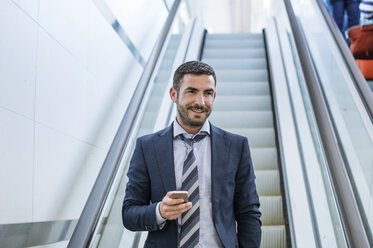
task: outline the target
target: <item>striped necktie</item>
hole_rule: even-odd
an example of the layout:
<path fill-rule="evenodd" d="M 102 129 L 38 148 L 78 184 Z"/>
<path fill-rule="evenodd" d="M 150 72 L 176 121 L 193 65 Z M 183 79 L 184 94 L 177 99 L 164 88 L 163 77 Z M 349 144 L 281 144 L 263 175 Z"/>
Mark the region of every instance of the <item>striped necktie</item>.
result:
<path fill-rule="evenodd" d="M 181 225 L 180 244 L 180 248 L 188 248 L 197 247 L 199 243 L 199 222 L 200 218 L 199 199 L 198 169 L 197 164 L 196 158 L 194 152 L 193 144 L 201 140 L 208 135 L 198 135 L 193 139 L 187 139 L 181 134 L 181 138 L 185 143 L 188 149 L 188 154 L 184 162 L 183 168 L 182 185 L 182 190 L 188 191 L 189 195 L 189 201 L 192 202 L 193 206 L 190 210 L 182 214 Z"/>

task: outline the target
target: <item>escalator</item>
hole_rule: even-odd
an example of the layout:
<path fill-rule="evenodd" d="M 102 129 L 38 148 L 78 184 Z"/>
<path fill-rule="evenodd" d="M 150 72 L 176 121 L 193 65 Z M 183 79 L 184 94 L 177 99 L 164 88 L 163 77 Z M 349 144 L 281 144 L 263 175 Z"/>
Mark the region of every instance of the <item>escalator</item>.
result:
<path fill-rule="evenodd" d="M 117 170 L 113 175 L 103 199 L 91 217 L 84 216 L 84 210 L 79 222 L 83 223 L 85 219 L 95 218 L 89 225 L 78 224 L 68 247 L 142 247 L 146 238 L 147 232 L 132 233 L 122 228 L 121 222 L 121 208 L 124 190 L 127 180 L 125 175 L 128 168 L 136 137 L 159 130 L 167 126 L 174 118 L 176 109 L 170 103 L 167 90 L 171 85 L 173 72 L 177 66 L 186 61 L 199 59 L 209 64 L 217 71 L 217 95 L 210 121 L 221 128 L 247 137 L 250 145 L 256 177 L 256 182 L 261 204 L 263 231 L 261 247 L 294 247 L 306 245 L 310 247 L 348 247 L 357 244 L 361 247 L 367 247 L 369 234 L 362 231 L 358 239 L 355 232 L 349 233 L 350 227 L 366 230 L 367 221 L 351 221 L 345 213 L 352 206 L 344 206 L 338 190 L 338 180 L 349 180 L 345 178 L 336 178 L 331 167 L 334 161 L 330 160 L 329 141 L 317 133 L 324 130 L 318 118 L 319 110 L 314 105 L 314 96 L 308 94 L 308 83 L 313 80 L 306 68 L 312 72 L 318 66 L 317 56 L 305 59 L 298 45 L 300 35 L 294 27 L 296 21 L 289 10 L 290 1 L 285 1 L 285 5 L 280 8 L 277 19 L 265 30 L 264 34 L 209 34 L 195 21 L 186 27 L 182 33 L 163 33 L 165 47 L 161 53 L 162 44 L 158 46 L 157 63 L 153 61 L 151 74 L 146 73 L 148 80 L 141 92 L 142 97 L 133 96 L 138 106 L 128 118 L 132 120 L 122 152 L 118 154 Z M 179 0 L 175 1 L 174 8 L 169 12 L 175 14 Z M 311 41 L 305 49 L 311 52 L 314 47 Z M 356 205 L 352 205 L 353 210 L 351 214 L 358 213 Z M 282 19 L 286 19 L 291 20 L 279 27 Z M 342 195 L 352 200 L 351 195 L 346 192 Z M 308 40 L 313 39 L 305 33 L 303 37 Z M 90 208 L 91 204 L 89 199 L 85 208 Z M 167 20 L 168 30 L 172 21 Z M 139 85 L 143 83 L 141 78 Z"/>
<path fill-rule="evenodd" d="M 352 66 L 335 55 L 342 53 L 333 42 L 324 37 L 327 43 L 322 43 L 320 36 L 330 34 L 325 26 L 320 35 L 312 25 L 325 18 L 311 19 L 309 13 L 302 13 L 296 18 L 292 17 L 291 4 L 299 11 L 301 4 L 297 1 L 276 1 L 277 11 L 262 34 L 239 33 L 235 34 L 209 34 L 196 19 L 181 28 L 178 6 L 182 1 L 176 0 L 141 78 L 81 216 L 67 247 L 143 247 L 147 232 L 131 232 L 122 228 L 121 209 L 127 179 L 126 174 L 137 137 L 154 132 L 168 126 L 174 118 L 176 110 L 169 100 L 168 89 L 172 83 L 172 73 L 178 65 L 189 60 L 202 60 L 214 68 L 217 75 L 217 97 L 209 120 L 215 125 L 228 131 L 248 137 L 256 178 L 256 184 L 260 199 L 262 216 L 262 247 L 367 247 L 373 245 L 371 229 L 373 223 L 372 197 L 368 194 L 373 191 L 368 180 L 359 180 L 364 176 L 373 176 L 373 172 L 369 167 L 372 162 L 373 133 L 369 111 L 369 103 L 364 103 L 358 88 L 353 82 L 361 80 Z M 68 240 L 77 220 L 70 220 L 68 227 L 65 223 L 58 229 L 64 229 L 57 241 Z M 326 106 L 315 106 L 314 90 L 308 86 L 313 81 L 319 85 L 322 99 Z M 318 1 L 311 1 L 309 8 L 319 13 Z M 325 83 L 335 78 L 339 85 Z M 335 171 L 343 171 L 346 175 L 336 175 Z M 329 151 L 331 146 L 335 146 L 338 152 Z M 328 138 L 328 133 L 333 133 L 335 137 Z M 333 59 L 328 61 L 328 51 Z M 335 70 L 333 63 L 340 66 Z M 312 27 L 307 31 L 306 24 Z M 296 26 L 304 28 L 297 31 Z"/>
<path fill-rule="evenodd" d="M 248 138 L 253 160 L 257 189 L 260 198 L 262 217 L 262 242 L 261 247 L 286 247 L 286 234 L 280 183 L 280 176 L 277 155 L 276 135 L 274 117 L 272 107 L 272 100 L 268 74 L 264 39 L 262 34 L 207 34 L 205 40 L 202 61 L 210 65 L 215 69 L 217 76 L 217 96 L 210 119 L 211 122 L 227 131 L 239 134 Z"/>

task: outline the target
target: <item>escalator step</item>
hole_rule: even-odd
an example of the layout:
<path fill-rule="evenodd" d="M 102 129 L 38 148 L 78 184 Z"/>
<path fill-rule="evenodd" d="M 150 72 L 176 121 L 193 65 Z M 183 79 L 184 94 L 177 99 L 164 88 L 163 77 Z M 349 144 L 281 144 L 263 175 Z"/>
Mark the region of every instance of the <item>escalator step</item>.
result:
<path fill-rule="evenodd" d="M 262 81 L 268 81 L 268 74 L 266 69 L 256 69 L 252 70 L 216 70 L 216 76 L 218 80 L 219 78 L 219 82 L 227 82 L 225 81 L 234 82 L 241 82 Z"/>
<path fill-rule="evenodd" d="M 277 149 L 275 148 L 251 148 L 251 152 L 253 164 L 255 170 L 274 170 L 278 169 L 277 162 Z"/>
<path fill-rule="evenodd" d="M 275 147 L 276 143 L 275 142 L 275 132 L 274 128 L 229 128 L 231 129 L 226 129 L 227 131 L 241 135 L 247 137 L 251 149 L 256 148 L 271 147 Z"/>
<path fill-rule="evenodd" d="M 219 70 L 224 69 L 222 70 L 239 69 L 243 70 L 252 69 L 265 69 L 267 68 L 266 59 L 264 58 L 241 58 L 223 59 L 219 59 L 215 58 L 217 59 L 204 59 L 204 62 L 212 66 L 215 70 Z"/>
<path fill-rule="evenodd" d="M 263 110 L 266 111 L 270 111 L 272 107 L 271 106 L 271 97 L 269 96 L 220 96 L 215 100 L 214 105 L 214 111 L 227 111 L 231 110 L 238 111 L 259 111 Z"/>
<path fill-rule="evenodd" d="M 262 226 L 262 233 L 261 248 L 286 248 L 286 231 L 285 226 L 281 225 L 279 226 Z"/>
<path fill-rule="evenodd" d="M 260 210 L 262 214 L 261 220 L 263 225 L 283 225 L 284 223 L 282 200 L 281 196 L 259 196 L 260 202 Z"/>
<path fill-rule="evenodd" d="M 269 95 L 270 91 L 269 90 L 268 83 L 266 82 L 230 82 L 228 81 L 224 82 L 220 82 L 218 78 L 217 80 L 217 84 L 216 89 L 218 97 L 223 96 L 232 96 L 230 95 L 239 96 L 249 96 L 256 95 L 254 96 L 265 95 Z"/>
<path fill-rule="evenodd" d="M 225 58 L 229 59 L 234 58 L 263 58 L 267 55 L 265 55 L 265 50 L 263 49 L 258 48 L 258 49 L 253 48 L 251 49 L 204 49 L 203 54 L 203 58 L 206 59 L 212 59 Z"/>
<path fill-rule="evenodd" d="M 241 40 L 233 39 L 229 40 L 213 39 L 206 39 L 204 48 L 205 47 L 206 49 L 221 48 L 221 49 L 228 48 L 240 49 L 251 48 L 259 48 L 264 49 L 264 44 L 263 40 L 259 39 L 253 39 Z"/>
<path fill-rule="evenodd" d="M 253 40 L 251 39 L 258 40 L 263 40 L 263 35 L 260 33 L 220 33 L 222 34 L 217 33 L 219 34 L 208 34 L 206 37 L 207 40 L 210 39 L 233 40 L 231 39 L 240 40 Z"/>
<path fill-rule="evenodd" d="M 258 194 L 261 196 L 272 196 L 276 195 L 279 196 L 281 195 L 280 184 L 279 171 L 277 170 L 257 170 L 255 171 L 256 179 L 256 183 Z"/>
<path fill-rule="evenodd" d="M 272 111 L 216 111 L 211 114 L 210 120 L 218 126 L 224 129 L 229 128 L 273 128 L 273 118 Z"/>

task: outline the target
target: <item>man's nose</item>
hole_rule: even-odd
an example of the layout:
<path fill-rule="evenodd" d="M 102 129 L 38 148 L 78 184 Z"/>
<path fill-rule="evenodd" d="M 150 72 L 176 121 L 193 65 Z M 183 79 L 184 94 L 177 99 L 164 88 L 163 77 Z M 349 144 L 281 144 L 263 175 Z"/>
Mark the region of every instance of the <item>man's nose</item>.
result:
<path fill-rule="evenodd" d="M 203 95 L 204 94 L 198 94 L 195 99 L 195 103 L 201 106 L 205 105 L 205 99 Z"/>

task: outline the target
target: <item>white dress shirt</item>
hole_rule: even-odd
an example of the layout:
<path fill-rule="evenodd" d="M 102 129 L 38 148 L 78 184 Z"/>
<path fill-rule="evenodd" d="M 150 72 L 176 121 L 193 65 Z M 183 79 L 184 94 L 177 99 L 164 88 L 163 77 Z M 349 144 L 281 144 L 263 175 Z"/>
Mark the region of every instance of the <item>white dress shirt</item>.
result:
<path fill-rule="evenodd" d="M 193 138 L 197 135 L 203 133 L 208 133 L 207 137 L 196 143 L 193 146 L 198 168 L 199 191 L 200 199 L 199 198 L 200 206 L 200 234 L 199 241 L 200 247 L 208 248 L 223 247 L 219 237 L 218 236 L 213 222 L 211 196 L 211 148 L 210 125 L 208 121 L 206 121 L 199 132 L 194 135 L 188 133 L 180 126 L 176 120 L 173 122 L 173 134 L 174 138 L 173 141 L 174 163 L 176 187 L 180 191 L 182 187 L 182 175 L 184 162 L 188 154 L 188 150 L 186 144 L 178 135 L 183 135 L 187 138 Z M 159 203 L 156 209 L 156 217 L 158 225 L 162 228 L 165 221 L 161 216 L 159 212 Z M 181 215 L 178 219 L 179 227 L 179 234 L 180 232 Z"/>

